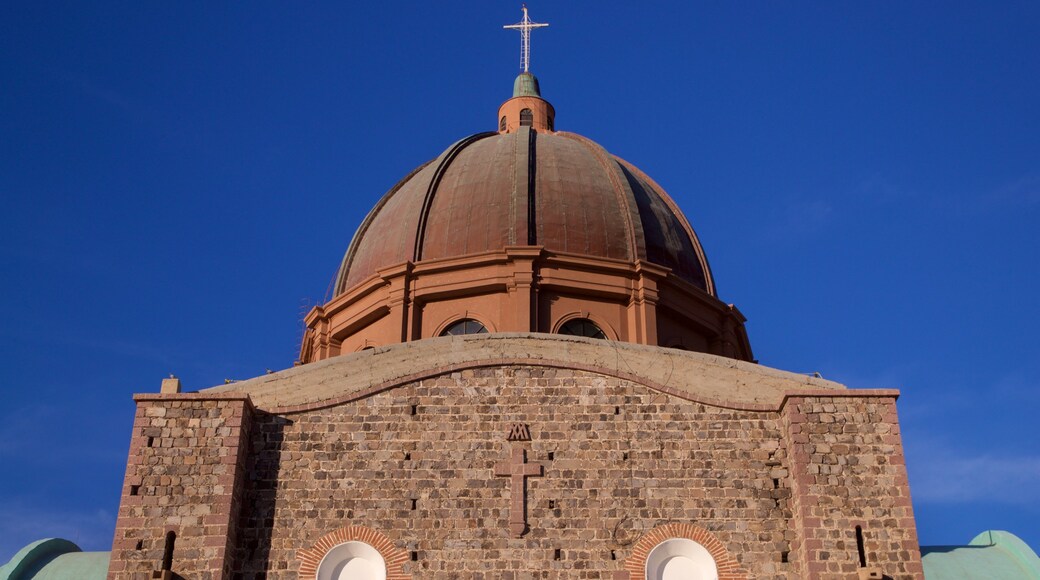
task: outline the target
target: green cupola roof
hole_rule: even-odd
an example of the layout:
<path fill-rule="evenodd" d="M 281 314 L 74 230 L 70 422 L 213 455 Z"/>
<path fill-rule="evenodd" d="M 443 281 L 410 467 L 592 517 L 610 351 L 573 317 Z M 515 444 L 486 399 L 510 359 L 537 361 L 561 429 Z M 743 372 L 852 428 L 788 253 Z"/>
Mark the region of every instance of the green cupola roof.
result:
<path fill-rule="evenodd" d="M 531 96 L 541 98 L 539 84 L 537 78 L 532 74 L 528 72 L 524 72 L 517 76 L 514 82 L 513 97 Z"/>

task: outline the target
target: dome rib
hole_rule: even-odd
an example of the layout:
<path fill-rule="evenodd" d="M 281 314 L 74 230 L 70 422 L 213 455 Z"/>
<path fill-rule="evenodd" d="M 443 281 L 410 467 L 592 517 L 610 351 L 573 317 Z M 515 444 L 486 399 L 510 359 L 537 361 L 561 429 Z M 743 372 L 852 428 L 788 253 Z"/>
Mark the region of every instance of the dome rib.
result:
<path fill-rule="evenodd" d="M 336 297 L 383 269 L 403 263 L 457 257 L 499 250 L 512 245 L 542 246 L 550 252 L 585 255 L 634 262 L 643 261 L 671 269 L 676 276 L 715 297 L 714 283 L 701 244 L 681 211 L 663 189 L 639 169 L 612 154 L 588 138 L 572 133 L 535 131 L 526 126 L 507 133 L 478 133 L 457 141 L 434 160 L 413 171 L 383 196 L 355 233 L 342 262 L 335 284 Z"/>
<path fill-rule="evenodd" d="M 514 148 L 515 148 L 513 190 L 511 198 L 511 214 L 512 222 L 525 228 L 524 233 L 517 232 L 516 236 L 512 238 L 514 245 L 520 239 L 525 240 L 526 245 L 536 245 L 536 227 L 535 182 L 537 153 L 536 132 L 525 126 L 517 129 Z M 517 222 L 516 215 L 521 207 L 526 212 L 526 219 L 522 222 Z M 521 195 L 525 198 L 523 203 L 518 203 Z"/>
<path fill-rule="evenodd" d="M 384 194 L 358 227 L 353 236 L 340 266 L 334 287 L 334 294 L 337 295 L 346 290 L 345 286 L 348 272 L 358 249 L 359 241 L 363 239 L 373 221 L 383 207 L 405 184 L 436 160 L 430 160 L 417 167 L 400 180 L 389 190 Z"/>
<path fill-rule="evenodd" d="M 497 134 L 492 132 L 483 132 L 466 137 L 456 142 L 435 159 L 427 162 L 412 171 L 391 188 L 368 214 L 355 233 L 342 262 L 336 279 L 334 295 L 339 295 L 361 280 L 358 276 L 351 276 L 358 251 L 370 228 L 391 200 L 425 170 L 431 166 L 435 167 L 435 174 L 428 182 L 422 208 L 418 216 L 420 222 L 424 222 L 423 217 L 429 209 L 427 203 L 432 197 L 432 193 L 448 165 L 463 148 L 476 141 Z M 426 224 L 417 223 L 413 238 L 412 251 L 393 263 L 403 262 L 409 260 L 415 261 L 417 253 L 421 247 L 421 227 Z M 367 277 L 376 272 L 369 272 L 361 278 Z M 393 264 L 388 262 L 380 266 L 389 266 Z"/>
<path fill-rule="evenodd" d="M 426 228 L 429 217 L 429 212 L 438 187 L 445 173 L 451 164 L 466 147 L 484 138 L 499 135 L 494 132 L 483 132 L 465 138 L 452 145 L 442 156 L 427 188 L 420 213 L 416 231 L 415 242 L 412 261 L 418 261 L 422 259 L 422 254 Z"/>
<path fill-rule="evenodd" d="M 618 200 L 619 208 L 623 208 L 622 217 L 625 221 L 628 237 L 627 241 L 630 260 L 645 259 L 646 251 L 642 226 L 633 193 L 624 176 L 619 174 L 613 156 L 601 146 L 588 138 L 574 133 L 564 132 L 558 132 L 556 135 L 575 141 L 583 145 L 591 152 L 602 168 L 607 174 Z"/>
<path fill-rule="evenodd" d="M 672 214 L 679 222 L 685 231 L 694 249 L 704 277 L 705 289 L 711 296 L 717 296 L 715 283 L 707 257 L 699 238 L 686 217 L 672 198 L 662 187 L 647 174 L 631 163 L 619 157 L 613 156 L 617 161 L 634 175 L 648 184 L 670 209 Z"/>

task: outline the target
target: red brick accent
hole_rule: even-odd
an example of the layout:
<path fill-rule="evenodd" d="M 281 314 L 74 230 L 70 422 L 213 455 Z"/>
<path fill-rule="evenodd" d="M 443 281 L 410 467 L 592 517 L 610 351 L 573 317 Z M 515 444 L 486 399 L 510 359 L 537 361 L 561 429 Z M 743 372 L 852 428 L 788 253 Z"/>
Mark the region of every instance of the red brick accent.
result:
<path fill-rule="evenodd" d="M 403 563 L 408 560 L 408 553 L 404 550 L 399 548 L 385 535 L 373 529 L 363 526 L 350 526 L 338 529 L 323 536 L 311 547 L 299 550 L 297 555 L 300 562 L 299 577 L 303 580 L 313 580 L 317 577 L 318 566 L 324 557 L 335 547 L 346 542 L 355 541 L 366 543 L 376 549 L 386 562 L 386 568 L 387 580 L 400 580 L 411 579 L 412 575 L 403 571 Z"/>
<path fill-rule="evenodd" d="M 855 527 L 860 525 L 864 533 L 868 564 L 893 577 L 920 580 L 923 575 L 895 404 L 895 397 L 882 391 L 872 392 L 859 391 L 859 398 L 842 398 L 820 392 L 791 394 L 786 400 L 780 416 L 789 459 L 794 527 L 802 533 L 792 543 L 792 570 L 808 580 L 837 580 L 852 577 L 860 569 L 855 546 Z"/>
<path fill-rule="evenodd" d="M 719 575 L 719 580 L 748 580 L 747 574 L 736 560 L 716 537 L 703 528 L 692 524 L 672 523 L 656 527 L 641 537 L 633 546 L 631 553 L 624 566 L 627 576 L 623 572 L 614 574 L 616 579 L 645 580 L 646 562 L 650 553 L 656 546 L 669 539 L 687 539 L 697 542 L 706 548 L 715 561 Z"/>

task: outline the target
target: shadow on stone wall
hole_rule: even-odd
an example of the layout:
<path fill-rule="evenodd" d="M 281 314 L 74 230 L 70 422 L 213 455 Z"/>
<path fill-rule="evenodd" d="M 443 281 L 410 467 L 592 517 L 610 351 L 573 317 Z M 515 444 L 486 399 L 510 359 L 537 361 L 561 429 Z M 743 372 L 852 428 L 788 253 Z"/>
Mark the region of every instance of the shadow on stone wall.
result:
<path fill-rule="evenodd" d="M 236 547 L 233 571 L 235 580 L 251 580 L 265 578 L 270 570 L 270 555 L 282 451 L 286 426 L 292 424 L 291 419 L 257 410 L 255 417 L 255 423 L 251 438 L 246 465 L 245 492 L 239 520 L 239 539 Z"/>

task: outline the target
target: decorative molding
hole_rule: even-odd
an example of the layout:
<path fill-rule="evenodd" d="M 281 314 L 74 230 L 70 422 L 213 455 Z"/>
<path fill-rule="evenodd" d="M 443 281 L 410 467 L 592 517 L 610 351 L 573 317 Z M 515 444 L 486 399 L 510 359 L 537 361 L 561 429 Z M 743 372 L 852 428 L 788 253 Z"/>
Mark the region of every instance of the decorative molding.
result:
<path fill-rule="evenodd" d="M 341 544 L 353 541 L 362 542 L 371 546 L 382 556 L 386 563 L 386 580 L 404 580 L 413 578 L 411 574 L 404 572 L 403 565 L 409 558 L 408 552 L 394 545 L 393 541 L 385 535 L 371 528 L 363 526 L 349 526 L 338 529 L 323 536 L 309 548 L 302 549 L 297 552 L 297 556 L 300 561 L 299 576 L 300 580 L 316 580 L 318 567 L 322 560 L 332 549 Z"/>
<path fill-rule="evenodd" d="M 671 321 L 672 334 L 687 336 L 696 344 L 698 336 L 707 340 L 723 332 L 722 321 L 732 309 L 704 290 L 662 268 L 639 259 L 632 261 L 546 250 L 540 246 L 508 246 L 503 249 L 447 258 L 439 258 L 414 262 L 406 261 L 382 269 L 354 283 L 321 307 L 309 312 L 304 323 L 308 330 L 300 355 L 301 363 L 305 364 L 338 355 L 342 349 L 332 348 L 331 341 L 340 340 L 347 352 L 355 350 L 358 332 L 383 345 L 401 341 L 398 329 L 408 327 L 403 340 L 416 340 L 411 324 L 428 329 L 445 321 L 425 319 L 422 307 L 415 313 L 410 306 L 397 312 L 393 306 L 402 299 L 407 306 L 469 298 L 500 296 L 503 301 L 498 311 L 489 307 L 481 320 L 487 328 L 508 328 L 512 331 L 547 331 L 551 328 L 535 328 L 539 324 L 552 325 L 556 320 L 530 320 L 536 325 L 512 328 L 513 313 L 518 307 L 516 300 L 532 301 L 527 294 L 515 295 L 516 264 L 523 260 L 531 294 L 558 292 L 582 299 L 595 306 L 586 308 L 603 316 L 619 303 L 626 303 L 641 296 L 651 320 L 665 316 Z M 628 328 L 622 323 L 594 319 L 613 340 L 637 343 L 645 342 L 650 329 Z M 751 349 L 738 314 L 733 357 L 743 360 L 753 360 Z M 383 320 L 392 311 L 403 320 Z M 656 315 L 657 310 L 665 310 L 668 314 Z"/>
<path fill-rule="evenodd" d="M 708 550 L 715 562 L 720 580 L 748 580 L 748 576 L 737 561 L 717 538 L 707 530 L 693 524 L 681 523 L 671 523 L 656 527 L 645 534 L 633 545 L 631 554 L 625 561 L 623 570 L 629 574 L 615 572 L 615 578 L 627 580 L 645 580 L 647 559 L 651 551 L 662 542 L 672 539 L 688 539 L 698 543 Z"/>

